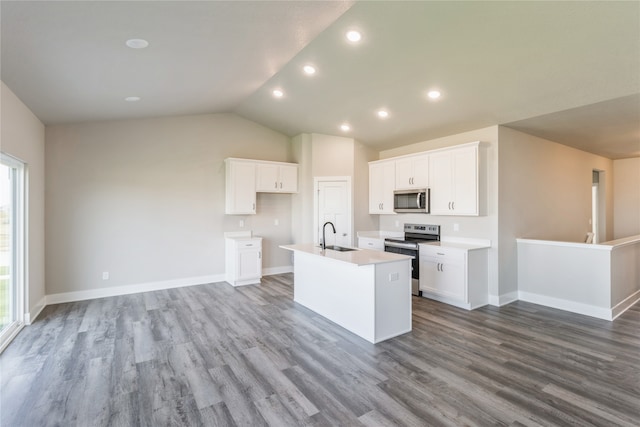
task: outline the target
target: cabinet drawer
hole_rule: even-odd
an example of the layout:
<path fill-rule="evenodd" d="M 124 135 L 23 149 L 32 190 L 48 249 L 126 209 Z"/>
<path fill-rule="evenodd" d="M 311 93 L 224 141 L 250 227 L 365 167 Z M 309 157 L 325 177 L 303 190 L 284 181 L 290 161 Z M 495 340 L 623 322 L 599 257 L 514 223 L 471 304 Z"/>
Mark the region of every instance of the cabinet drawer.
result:
<path fill-rule="evenodd" d="M 238 249 L 245 248 L 259 248 L 260 250 L 261 244 L 260 240 L 247 240 L 245 241 L 238 241 L 237 243 L 237 247 Z"/>
<path fill-rule="evenodd" d="M 466 262 L 466 251 L 458 248 L 446 247 L 420 244 L 419 254 L 421 258 L 428 257 L 437 260 L 438 262 L 442 262 L 458 264 Z"/>
<path fill-rule="evenodd" d="M 362 249 L 369 249 L 381 251 L 384 251 L 384 239 L 358 237 L 358 247 Z"/>

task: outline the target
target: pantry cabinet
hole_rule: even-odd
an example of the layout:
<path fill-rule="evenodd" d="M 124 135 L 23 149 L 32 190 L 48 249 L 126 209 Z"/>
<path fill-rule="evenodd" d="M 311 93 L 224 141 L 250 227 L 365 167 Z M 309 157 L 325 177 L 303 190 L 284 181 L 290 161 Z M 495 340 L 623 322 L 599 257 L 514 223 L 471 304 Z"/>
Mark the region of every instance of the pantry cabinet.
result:
<path fill-rule="evenodd" d="M 460 147 L 432 152 L 429 157 L 429 180 L 432 215 L 465 215 L 470 216 L 479 215 L 479 166 L 478 157 L 479 143 L 471 143 Z"/>
<path fill-rule="evenodd" d="M 429 166 L 428 155 L 422 154 L 421 155 L 405 157 L 395 160 L 395 190 L 420 189 L 428 188 L 428 170 Z"/>
<path fill-rule="evenodd" d="M 393 214 L 393 201 L 395 185 L 395 161 L 380 161 L 369 163 L 369 214 Z"/>

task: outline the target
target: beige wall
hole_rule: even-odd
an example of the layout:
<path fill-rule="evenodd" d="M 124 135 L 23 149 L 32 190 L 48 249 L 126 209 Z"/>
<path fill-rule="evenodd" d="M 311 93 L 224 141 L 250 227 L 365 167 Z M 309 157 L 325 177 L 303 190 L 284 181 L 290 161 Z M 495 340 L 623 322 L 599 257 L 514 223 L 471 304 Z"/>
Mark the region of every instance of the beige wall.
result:
<path fill-rule="evenodd" d="M 613 165 L 614 211 L 613 226 L 613 238 L 616 239 L 640 234 L 640 158 L 631 158 L 629 159 L 614 160 Z"/>
<path fill-rule="evenodd" d="M 21 160 L 27 165 L 27 200 L 28 218 L 26 226 L 27 230 L 27 248 L 28 252 L 26 269 L 27 297 L 25 310 L 30 321 L 44 305 L 45 289 L 45 143 L 45 127 L 35 115 L 26 107 L 4 83 L 0 82 L 1 87 L 0 114 L 0 150 Z"/>
<path fill-rule="evenodd" d="M 368 162 L 377 158 L 377 151 L 368 148 L 351 138 L 319 134 L 299 134 L 292 139 L 292 150 L 295 161 L 299 164 L 300 172 L 300 184 L 301 192 L 294 196 L 293 209 L 293 215 L 298 226 L 294 228 L 294 239 L 297 243 L 312 242 L 314 238 L 313 222 L 314 214 L 314 206 L 313 181 L 315 177 L 349 176 L 352 180 L 353 233 L 354 243 L 357 230 L 378 230 L 378 223 L 376 218 L 368 214 Z"/>
<path fill-rule="evenodd" d="M 46 209 L 47 294 L 52 294 L 224 274 L 224 231 L 250 230 L 264 238 L 263 265 L 265 269 L 291 265 L 289 258 L 277 245 L 291 243 L 291 194 L 257 194 L 257 215 L 235 216 L 224 214 L 224 158 L 231 157 L 279 161 L 291 161 L 289 138 L 232 114 L 207 115 L 53 126 L 46 128 Z M 101 280 L 104 271 L 110 272 L 110 280 Z M 244 228 L 239 227 L 239 219 L 245 220 Z"/>
<path fill-rule="evenodd" d="M 491 241 L 492 246 L 488 253 L 489 271 L 489 288 L 490 300 L 492 304 L 498 304 L 500 296 L 506 293 L 498 278 L 498 126 L 485 128 L 404 146 L 380 152 L 380 159 L 383 159 L 478 141 L 482 141 L 481 155 L 484 161 L 480 163 L 485 166 L 481 171 L 481 177 L 482 187 L 480 197 L 480 204 L 485 215 L 473 217 L 453 216 L 442 216 L 419 214 L 380 215 L 380 229 L 386 231 L 402 231 L 404 223 L 436 224 L 441 226 L 442 237 L 487 239 Z M 455 224 L 459 227 L 458 231 L 454 231 Z"/>
<path fill-rule="evenodd" d="M 605 241 L 613 237 L 612 217 L 613 199 L 613 162 L 608 159 L 504 127 L 499 127 L 499 180 L 500 283 L 513 290 L 517 290 L 517 257 L 516 238 L 525 238 L 581 242 L 590 228 L 592 170 L 603 171 L 605 198 Z"/>

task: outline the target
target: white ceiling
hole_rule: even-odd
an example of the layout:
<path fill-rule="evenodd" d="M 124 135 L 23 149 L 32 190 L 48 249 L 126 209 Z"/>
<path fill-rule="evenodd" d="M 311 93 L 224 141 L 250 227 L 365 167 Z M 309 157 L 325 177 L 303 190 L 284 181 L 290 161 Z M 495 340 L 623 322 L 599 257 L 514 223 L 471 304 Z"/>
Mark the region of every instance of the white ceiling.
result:
<path fill-rule="evenodd" d="M 349 135 L 378 150 L 496 124 L 502 124 L 611 158 L 640 157 L 640 2 L 356 2 L 189 2 L 183 1 L 1 2 L 1 78 L 45 124 L 221 112 L 234 112 L 290 136 L 302 133 L 342 134 L 338 127 L 345 120 L 353 126 Z M 356 46 L 345 42 L 344 33 L 352 27 L 363 31 L 363 41 Z M 130 38 L 146 38 L 151 45 L 142 51 L 125 48 L 124 41 Z M 434 87 L 444 94 L 439 101 L 428 101 L 424 93 Z M 302 75 L 301 66 L 312 62 L 319 71 L 312 77 Z M 374 114 L 381 106 L 388 109 L 391 117 L 381 121 Z M 284 89 L 285 97 L 276 100 L 270 95 L 275 86 Z M 139 103 L 125 103 L 124 97 L 141 96 Z"/>

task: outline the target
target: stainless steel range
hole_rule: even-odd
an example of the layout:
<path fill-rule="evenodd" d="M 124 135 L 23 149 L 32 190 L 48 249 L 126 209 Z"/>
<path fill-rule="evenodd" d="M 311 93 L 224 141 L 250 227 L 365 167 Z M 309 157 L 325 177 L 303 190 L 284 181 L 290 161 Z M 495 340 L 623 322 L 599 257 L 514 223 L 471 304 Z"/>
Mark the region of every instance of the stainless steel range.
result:
<path fill-rule="evenodd" d="M 389 252 L 412 256 L 412 293 L 419 296 L 423 293 L 419 289 L 419 243 L 436 241 L 440 241 L 440 225 L 411 224 L 404 224 L 404 238 L 385 238 L 385 252 Z"/>

